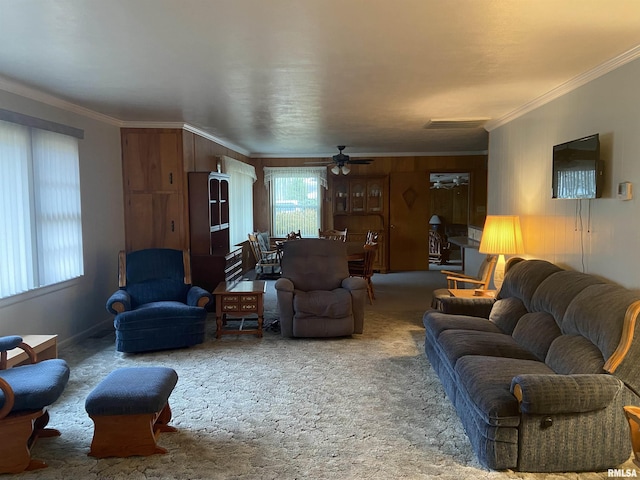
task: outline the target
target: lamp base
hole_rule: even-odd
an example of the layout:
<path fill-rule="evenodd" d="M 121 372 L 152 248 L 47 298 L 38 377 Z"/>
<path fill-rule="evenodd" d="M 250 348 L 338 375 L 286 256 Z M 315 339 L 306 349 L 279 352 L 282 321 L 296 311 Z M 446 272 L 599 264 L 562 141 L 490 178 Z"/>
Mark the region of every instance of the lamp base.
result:
<path fill-rule="evenodd" d="M 494 273 L 494 285 L 496 290 L 500 290 L 503 283 L 505 271 L 505 263 L 506 263 L 504 255 L 500 254 L 497 261 Z"/>

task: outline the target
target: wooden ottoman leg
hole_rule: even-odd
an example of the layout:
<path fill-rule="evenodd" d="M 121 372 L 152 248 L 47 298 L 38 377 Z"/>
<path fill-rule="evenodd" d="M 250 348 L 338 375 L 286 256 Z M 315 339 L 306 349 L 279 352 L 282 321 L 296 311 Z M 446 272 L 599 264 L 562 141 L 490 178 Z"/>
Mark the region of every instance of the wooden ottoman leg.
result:
<path fill-rule="evenodd" d="M 167 404 L 160 413 L 128 415 L 113 415 L 91 416 L 94 423 L 94 434 L 89 455 L 99 458 L 110 457 L 124 457 L 137 455 L 144 456 L 167 453 L 166 449 L 157 445 L 156 438 L 159 433 L 176 431 L 176 429 L 166 424 L 171 419 L 171 410 Z"/>

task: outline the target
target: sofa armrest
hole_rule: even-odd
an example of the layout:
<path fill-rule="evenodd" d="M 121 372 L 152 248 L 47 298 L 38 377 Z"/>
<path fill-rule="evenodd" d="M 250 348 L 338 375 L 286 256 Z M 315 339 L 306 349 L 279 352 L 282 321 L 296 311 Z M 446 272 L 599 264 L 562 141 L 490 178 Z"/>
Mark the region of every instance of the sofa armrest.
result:
<path fill-rule="evenodd" d="M 191 306 L 196 306 L 205 308 L 210 305 L 213 301 L 213 295 L 209 292 L 203 288 L 198 286 L 191 286 L 187 293 L 187 304 Z"/>
<path fill-rule="evenodd" d="M 622 382 L 615 377 L 605 374 L 581 374 L 571 375 L 541 374 L 523 374 L 512 378 L 511 391 L 520 403 L 520 411 L 529 414 L 549 414 L 582 413 L 602 409 L 608 406 L 624 387 Z"/>
<path fill-rule="evenodd" d="M 119 290 L 114 292 L 107 301 L 106 306 L 107 310 L 112 314 L 116 315 L 125 311 L 131 310 L 131 298 L 128 292 L 124 290 Z"/>
<path fill-rule="evenodd" d="M 464 315 L 488 319 L 491 310 L 496 299 L 486 297 L 470 298 L 448 297 L 438 296 L 439 308 L 443 313 L 460 315 Z"/>

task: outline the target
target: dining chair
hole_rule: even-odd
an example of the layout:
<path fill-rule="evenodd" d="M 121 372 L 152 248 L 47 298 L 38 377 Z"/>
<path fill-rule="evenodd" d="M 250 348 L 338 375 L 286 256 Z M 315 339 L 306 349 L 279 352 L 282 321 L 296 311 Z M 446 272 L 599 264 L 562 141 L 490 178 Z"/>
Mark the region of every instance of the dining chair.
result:
<path fill-rule="evenodd" d="M 319 229 L 319 238 L 334 240 L 345 242 L 347 241 L 347 227 L 343 230 L 337 230 L 333 229 L 331 230 L 323 231 Z"/>
<path fill-rule="evenodd" d="M 373 300 L 375 299 L 375 294 L 372 281 L 371 279 L 374 273 L 373 267 L 377 253 L 378 247 L 378 243 L 366 243 L 363 247 L 364 252 L 363 261 L 349 261 L 349 275 L 355 277 L 362 277 L 367 283 L 367 292 L 370 304 L 373 304 Z"/>

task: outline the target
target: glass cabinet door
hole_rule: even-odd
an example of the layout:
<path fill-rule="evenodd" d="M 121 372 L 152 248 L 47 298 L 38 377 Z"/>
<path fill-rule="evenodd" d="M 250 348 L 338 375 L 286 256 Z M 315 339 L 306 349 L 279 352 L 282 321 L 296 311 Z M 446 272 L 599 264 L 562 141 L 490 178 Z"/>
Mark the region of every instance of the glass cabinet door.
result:
<path fill-rule="evenodd" d="M 345 214 L 349 212 L 349 185 L 347 181 L 337 181 L 335 184 L 335 191 L 334 214 Z"/>
<path fill-rule="evenodd" d="M 366 196 L 366 183 L 362 181 L 353 181 L 351 185 L 351 212 L 356 213 L 365 211 Z"/>
<path fill-rule="evenodd" d="M 383 187 L 380 181 L 375 180 L 367 182 L 367 211 L 373 213 L 378 213 L 383 211 Z"/>

